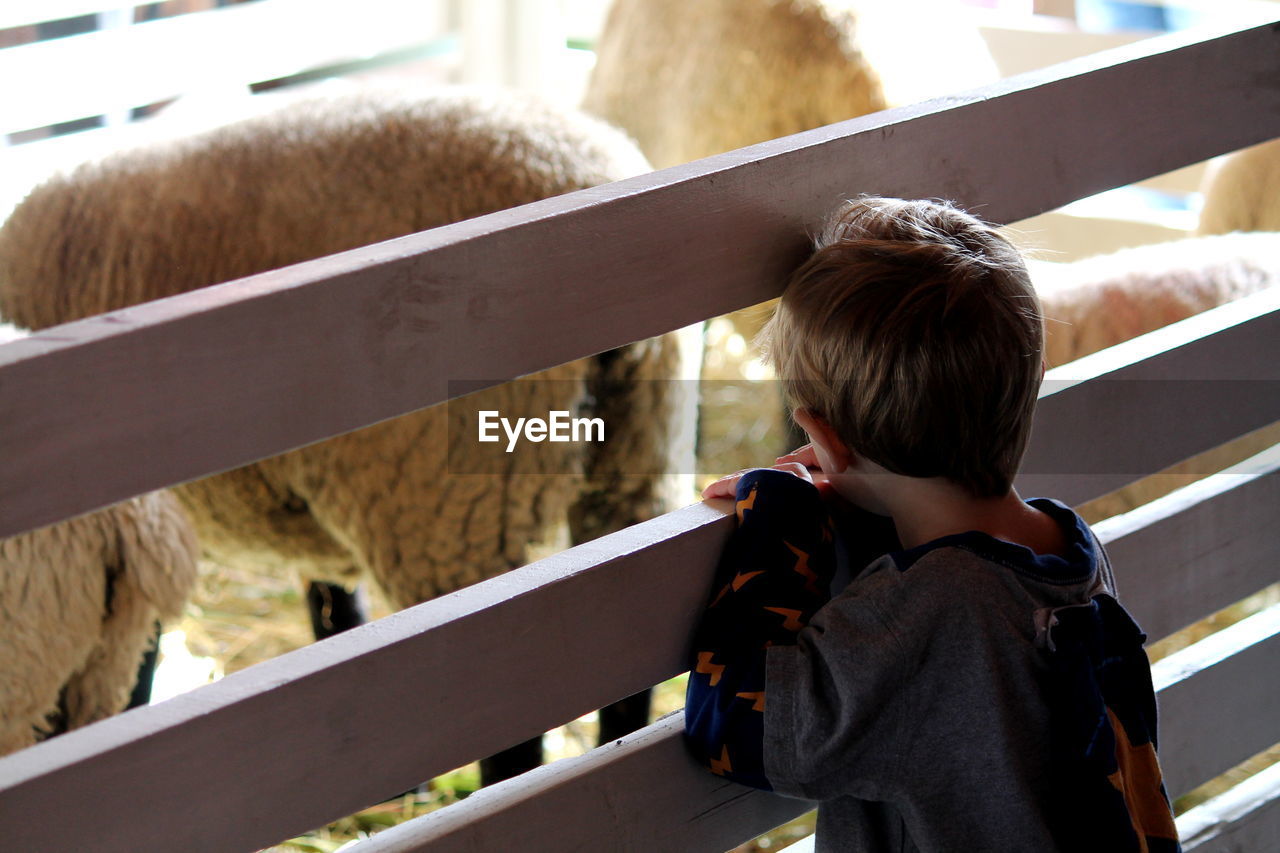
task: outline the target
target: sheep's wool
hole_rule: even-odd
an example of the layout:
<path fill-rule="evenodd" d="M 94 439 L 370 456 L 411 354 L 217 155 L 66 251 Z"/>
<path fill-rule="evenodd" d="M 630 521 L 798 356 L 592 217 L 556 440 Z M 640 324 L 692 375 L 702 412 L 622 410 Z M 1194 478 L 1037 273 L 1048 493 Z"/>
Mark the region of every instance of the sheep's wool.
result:
<path fill-rule="evenodd" d="M 177 618 L 197 579 L 195 534 L 173 496 L 159 491 L 92 514 L 0 540 L 0 755 L 28 746 L 55 730 L 82 726 L 121 711 L 128 701 L 144 650 L 153 638 L 157 621 Z"/>
<path fill-rule="evenodd" d="M 0 230 L 0 314 L 36 329 L 369 244 L 648 171 L 647 161 L 624 134 L 596 119 L 514 92 L 446 87 L 424 95 L 382 91 L 307 101 L 194 136 L 121 152 L 37 186 Z M 682 452 L 681 470 L 692 471 L 692 438 L 676 449 L 675 432 L 692 411 L 671 396 L 677 383 L 644 381 L 677 375 L 678 346 L 671 336 L 628 346 L 609 359 L 572 362 L 539 375 L 556 383 L 512 383 L 481 392 L 484 409 L 522 410 L 536 394 L 538 410 L 605 414 L 612 434 L 604 452 L 572 443 L 543 443 L 517 455 L 501 475 L 469 476 L 448 465 L 448 412 L 441 405 L 175 489 L 197 525 L 203 550 L 223 565 L 278 566 L 314 578 L 351 582 L 362 572 L 372 573 L 396 605 L 407 606 L 527 562 L 531 545 L 559 536 L 567 520 L 577 539 L 609 531 L 673 507 L 658 474 L 623 478 L 622 471 L 670 471 L 668 453 Z M 368 303 L 381 325 L 432 325 L 431 282 L 405 282 L 418 298 L 401 301 L 416 308 L 395 313 Z"/>

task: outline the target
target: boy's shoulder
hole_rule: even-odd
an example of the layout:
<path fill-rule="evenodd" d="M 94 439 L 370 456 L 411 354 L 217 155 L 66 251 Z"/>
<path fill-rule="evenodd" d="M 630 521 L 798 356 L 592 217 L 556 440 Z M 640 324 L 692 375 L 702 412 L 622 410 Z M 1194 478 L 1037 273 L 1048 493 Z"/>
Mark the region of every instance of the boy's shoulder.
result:
<path fill-rule="evenodd" d="M 1027 503 L 1047 514 L 1059 527 L 1065 545 L 1060 553 L 1038 553 L 1027 547 L 975 530 L 944 536 L 913 548 L 887 551 L 892 568 L 914 583 L 945 582 L 947 572 L 977 573 L 981 577 L 989 575 L 1003 581 L 1016 580 L 1020 583 L 1038 584 L 1072 593 L 1075 586 L 1090 589 L 1108 563 L 1101 545 L 1088 526 L 1074 511 L 1059 502 L 1046 499 L 1033 499 Z"/>
<path fill-rule="evenodd" d="M 1059 604 L 1027 590 L 1024 581 L 1006 567 L 973 550 L 954 545 L 943 545 L 907 562 L 902 559 L 903 551 L 885 554 L 866 565 L 832 601 L 834 608 L 853 607 L 875 609 L 896 631 L 931 633 L 938 625 L 979 625 L 988 621 L 1008 622 L 1007 613 L 1030 613 L 1033 609 Z M 1063 595 L 1062 604 L 1075 598 Z"/>
<path fill-rule="evenodd" d="M 1110 580 L 1104 580 L 1105 555 L 1084 523 L 1080 521 L 1066 555 L 1039 555 L 1024 547 L 975 531 L 948 536 L 916 548 L 887 551 L 851 573 L 851 580 L 831 602 L 836 607 L 871 607 L 898 631 L 931 633 L 938 625 L 981 627 L 985 633 L 1003 634 L 1005 626 L 1016 626 L 1016 634 L 1027 636 L 1033 629 L 1035 612 L 1084 603 L 1100 589 L 1110 589 Z M 844 549 L 857 548 L 857 532 L 842 524 L 838 529 L 838 541 Z"/>

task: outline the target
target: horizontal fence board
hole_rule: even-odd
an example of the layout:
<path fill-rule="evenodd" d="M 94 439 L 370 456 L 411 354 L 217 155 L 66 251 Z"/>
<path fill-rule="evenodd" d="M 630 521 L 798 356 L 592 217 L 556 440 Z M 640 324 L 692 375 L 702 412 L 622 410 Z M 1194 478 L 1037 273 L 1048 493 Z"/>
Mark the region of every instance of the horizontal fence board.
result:
<path fill-rule="evenodd" d="M 1176 798 L 1280 741 L 1280 632 L 1269 636 L 1158 692 L 1160 716 L 1159 754 L 1168 792 Z M 1152 672 L 1159 688 L 1160 666 Z"/>
<path fill-rule="evenodd" d="M 1017 484 L 1022 495 L 1051 495 L 1073 505 L 1098 497 L 1213 447 L 1280 420 L 1280 288 L 1272 288 L 1210 310 L 1048 372 L 1037 408 L 1036 418 Z"/>
<path fill-rule="evenodd" d="M 40 23 L 107 12 L 113 12 L 131 4 L 127 2 L 119 2 L 113 3 L 109 0 L 15 0 L 9 0 L 0 6 L 0 30 L 26 25 L 35 25 Z"/>
<path fill-rule="evenodd" d="M 683 714 L 678 712 L 626 738 L 579 757 L 562 760 L 474 794 L 462 802 L 384 831 L 356 847 L 362 853 L 441 853 L 457 851 L 480 853 L 511 849 L 514 838 L 523 853 L 606 850 L 621 853 L 678 850 L 684 853 L 719 853 L 747 841 L 815 807 L 811 802 L 787 799 L 719 779 L 690 759 L 683 742 Z"/>
<path fill-rule="evenodd" d="M 1242 782 L 1226 792 L 1180 816 L 1177 823 L 1184 850 L 1202 853 L 1245 853 L 1280 850 L 1280 765 L 1273 765 Z"/>
<path fill-rule="evenodd" d="M 421 44 L 441 35 L 445 8 L 440 2 L 389 0 L 261 0 L 255 3 L 210 10 L 0 50 L 0 80 L 22 80 L 24 85 L 0 87 L 0 134 L 152 104 L 192 91 L 217 86 L 241 85 L 288 76 L 323 65 L 364 58 Z"/>
<path fill-rule="evenodd" d="M 1280 850 L 1280 799 L 1272 799 L 1257 809 L 1224 826 L 1213 837 L 1194 839 L 1183 846 L 1186 853 L 1249 853 Z"/>
<path fill-rule="evenodd" d="M 982 90 L 869 116 L 644 176 L 72 324 L 0 348 L 0 483 L 0 536 L 10 535 L 160 487 L 225 469 L 441 401 L 451 380 L 513 378 L 773 297 L 805 246 L 805 235 L 841 197 L 858 192 L 951 198 L 997 222 L 1023 219 L 1066 202 L 1280 134 L 1280 31 L 1266 25 L 1176 49 L 1193 38 L 1176 34 L 1001 82 Z M 313 385 L 324 376 L 325 386 L 304 400 L 286 391 Z"/>
<path fill-rule="evenodd" d="M 1280 448 L 1274 448 L 1208 479 L 1189 486 L 1138 509 L 1093 526 L 1114 564 L 1120 595 L 1151 640 L 1160 639 L 1279 580 L 1280 538 L 1271 531 L 1280 502 Z"/>
<path fill-rule="evenodd" d="M 1272 799 L 1255 811 L 1253 811 L 1225 826 L 1214 837 L 1194 840 L 1184 846 L 1185 853 L 1249 853 L 1280 850 L 1280 799 Z"/>
<path fill-rule="evenodd" d="M 122 851 L 157 850 L 216 851 L 255 849 L 346 815 L 446 771 L 537 734 L 683 671 L 692 628 L 708 594 L 711 572 L 733 520 L 718 509 L 697 504 L 263 663 L 182 696 L 103 721 L 0 760 L 0 823 L 13 850 Z M 77 802 L 75 821 L 30 821 L 32 814 L 51 814 L 67 802 Z"/>

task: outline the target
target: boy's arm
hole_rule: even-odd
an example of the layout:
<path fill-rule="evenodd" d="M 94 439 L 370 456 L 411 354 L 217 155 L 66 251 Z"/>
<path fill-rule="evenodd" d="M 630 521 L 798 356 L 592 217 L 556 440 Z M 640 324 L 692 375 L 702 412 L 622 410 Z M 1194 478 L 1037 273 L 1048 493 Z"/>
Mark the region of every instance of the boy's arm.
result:
<path fill-rule="evenodd" d="M 817 487 L 791 474 L 772 470 L 757 470 L 743 475 L 736 488 L 738 527 L 727 545 L 716 574 L 712 598 L 695 637 L 686 702 L 686 736 L 692 752 L 716 774 L 753 787 L 773 790 L 765 776 L 762 752 L 765 702 L 765 656 L 768 646 L 793 645 L 799 632 L 829 599 L 829 586 L 836 567 L 832 523 Z"/>

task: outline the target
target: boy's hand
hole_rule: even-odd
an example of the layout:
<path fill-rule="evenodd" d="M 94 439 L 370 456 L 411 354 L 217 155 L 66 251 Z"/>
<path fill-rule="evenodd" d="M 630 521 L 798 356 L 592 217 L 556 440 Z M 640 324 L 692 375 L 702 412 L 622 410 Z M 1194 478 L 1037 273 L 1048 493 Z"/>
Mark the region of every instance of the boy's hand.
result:
<path fill-rule="evenodd" d="M 789 473 L 818 487 L 820 491 L 824 491 L 827 484 L 811 444 L 807 444 L 779 458 L 771 469 Z M 749 471 L 761 469 L 744 469 L 721 478 L 703 489 L 702 494 L 703 499 L 728 498 L 735 498 L 737 483 Z"/>
<path fill-rule="evenodd" d="M 812 443 L 808 443 L 776 459 L 776 463 L 798 463 L 814 473 L 821 474 L 821 466 Z"/>

